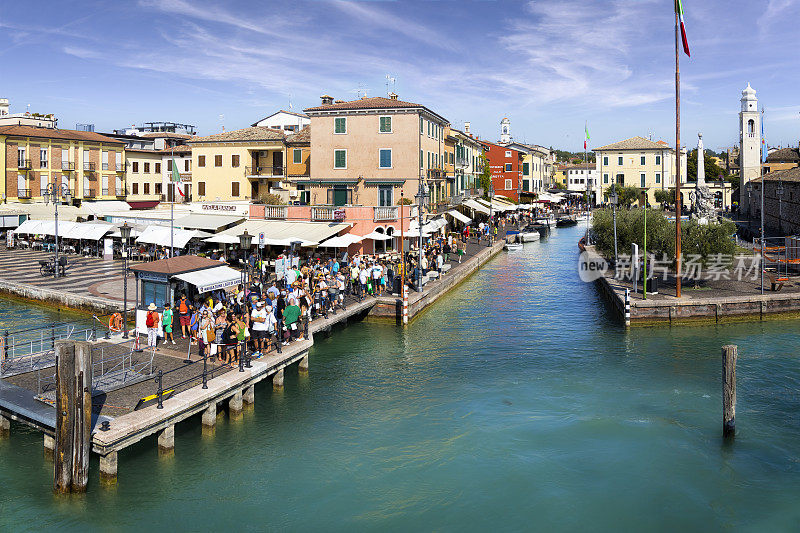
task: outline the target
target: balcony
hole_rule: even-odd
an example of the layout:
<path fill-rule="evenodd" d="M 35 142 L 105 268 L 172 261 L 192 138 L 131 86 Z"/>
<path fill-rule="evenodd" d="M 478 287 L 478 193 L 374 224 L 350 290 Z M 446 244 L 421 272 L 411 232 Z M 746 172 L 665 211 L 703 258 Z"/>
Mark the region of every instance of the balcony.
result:
<path fill-rule="evenodd" d="M 96 163 L 92 162 L 84 162 L 83 165 L 83 170 L 87 172 L 95 172 L 96 168 Z"/>
<path fill-rule="evenodd" d="M 64 171 L 74 171 L 75 169 L 75 162 L 63 161 L 61 163 L 61 170 Z"/>
<path fill-rule="evenodd" d="M 381 207 L 374 207 L 374 222 L 391 221 L 397 220 L 398 216 L 398 206 L 383 206 Z"/>
<path fill-rule="evenodd" d="M 84 198 L 95 198 L 96 196 L 96 190 L 94 189 L 85 189 L 84 192 Z"/>
<path fill-rule="evenodd" d="M 285 220 L 287 217 L 288 206 L 284 206 L 266 205 L 265 210 L 264 219 Z"/>
<path fill-rule="evenodd" d="M 284 168 L 281 166 L 250 166 L 245 168 L 245 173 L 247 178 L 257 178 L 282 177 L 284 174 Z"/>
<path fill-rule="evenodd" d="M 32 191 L 29 189 L 18 189 L 18 192 L 17 197 L 21 199 L 28 199 L 32 198 Z"/>
<path fill-rule="evenodd" d="M 121 163 L 116 163 L 116 172 L 124 172 L 126 171 L 126 167 L 125 164 Z"/>
<path fill-rule="evenodd" d="M 118 189 L 116 192 L 115 196 L 118 198 L 126 198 L 128 194 L 127 190 L 125 189 Z"/>
<path fill-rule="evenodd" d="M 101 194 L 103 196 L 108 196 L 109 194 L 109 189 L 107 188 L 103 188 Z"/>
<path fill-rule="evenodd" d="M 335 220 L 334 215 L 335 207 L 311 207 L 311 221 L 322 221 L 331 222 Z"/>
<path fill-rule="evenodd" d="M 102 163 L 101 165 L 101 169 L 104 171 L 108 171 L 109 169 L 109 163 Z"/>
<path fill-rule="evenodd" d="M 467 158 L 463 157 L 457 157 L 455 163 L 456 167 L 460 169 L 463 169 L 468 167 L 469 166 L 469 162 Z"/>
<path fill-rule="evenodd" d="M 45 169 L 49 168 L 48 167 L 48 161 L 46 160 L 40 160 L 40 168 Z"/>
<path fill-rule="evenodd" d="M 28 170 L 32 168 L 31 161 L 30 159 L 20 159 L 18 162 L 18 169 L 24 169 Z"/>
<path fill-rule="evenodd" d="M 445 175 L 445 174 L 444 170 L 440 169 L 430 169 L 428 170 L 427 171 L 427 178 L 432 179 L 444 179 Z"/>

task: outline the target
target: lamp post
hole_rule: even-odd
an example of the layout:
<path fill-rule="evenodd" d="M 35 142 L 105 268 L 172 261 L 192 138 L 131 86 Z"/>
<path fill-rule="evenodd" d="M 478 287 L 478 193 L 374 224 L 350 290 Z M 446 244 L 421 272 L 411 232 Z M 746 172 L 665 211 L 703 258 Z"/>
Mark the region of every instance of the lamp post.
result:
<path fill-rule="evenodd" d="M 49 183 L 44 194 L 46 200 L 51 201 L 54 205 L 55 244 L 54 271 L 55 278 L 59 278 L 58 249 L 58 205 L 62 197 L 67 203 L 71 202 L 72 197 L 69 190 L 68 186 L 65 184 Z"/>
<path fill-rule="evenodd" d="M 494 191 L 493 182 L 490 181 L 490 185 L 488 193 L 490 213 L 489 214 L 489 221 L 488 242 L 487 246 L 490 247 L 492 246 L 493 230 L 493 203 Z"/>
<path fill-rule="evenodd" d="M 245 251 L 244 278 L 244 296 L 247 296 L 248 274 L 248 263 L 246 255 L 250 248 L 252 243 L 252 236 L 245 230 L 239 237 L 240 248 Z M 247 341 L 246 336 L 242 343 L 242 352 L 239 358 L 239 371 L 244 373 L 244 359 L 246 358 L 247 346 Z M 246 367 L 250 368 L 250 362 L 248 358 Z M 249 304 L 245 299 L 245 310 Z"/>
<path fill-rule="evenodd" d="M 615 181 L 612 185 L 612 192 L 610 196 L 610 200 L 612 204 L 613 227 L 614 231 L 614 248 L 615 266 L 618 260 L 617 239 L 616 210 L 618 200 L 617 187 Z"/>
<path fill-rule="evenodd" d="M 429 196 L 425 189 L 424 183 L 420 174 L 419 187 L 418 193 L 414 196 L 418 204 L 418 216 L 419 236 L 418 251 L 417 286 L 418 292 L 422 292 L 422 286 L 421 282 L 422 276 L 423 240 L 423 232 L 422 225 L 423 217 L 422 215 L 424 202 Z"/>
<path fill-rule="evenodd" d="M 127 324 L 127 292 L 128 256 L 129 240 L 132 228 L 126 221 L 120 228 L 120 232 L 123 246 L 122 252 L 123 260 L 123 292 L 124 296 L 123 319 L 123 338 L 127 339 L 129 337 Z"/>

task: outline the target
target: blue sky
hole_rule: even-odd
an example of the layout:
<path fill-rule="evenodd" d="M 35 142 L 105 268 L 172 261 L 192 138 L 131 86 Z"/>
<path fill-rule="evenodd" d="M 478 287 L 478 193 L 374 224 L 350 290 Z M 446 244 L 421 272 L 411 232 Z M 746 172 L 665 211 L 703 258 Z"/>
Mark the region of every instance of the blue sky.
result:
<path fill-rule="evenodd" d="M 385 95 L 387 73 L 396 79 L 394 88 L 401 99 L 425 104 L 460 128 L 466 120 L 482 138 L 497 139 L 501 117 L 509 116 L 516 140 L 569 149 L 581 149 L 584 121 L 588 121 L 594 147 L 639 134 L 674 142 L 674 26 L 671 0 L 507 0 L 377 1 L 347 2 L 317 0 L 228 2 L 201 0 L 60 1 L 54 2 L 0 0 L 0 96 L 11 99 L 12 111 L 56 112 L 61 127 L 74 127 L 75 123 L 94 123 L 99 132 L 145 121 L 164 120 L 196 124 L 202 135 L 242 127 L 292 102 L 296 110 L 318 104 L 321 93 L 352 100 L 360 88 L 370 95 Z M 766 109 L 766 132 L 770 145 L 800 141 L 800 57 L 796 25 L 800 19 L 800 0 L 684 0 L 692 58 L 681 57 L 683 141 L 694 147 L 699 130 L 711 149 L 735 143 L 738 137 L 737 115 L 741 91 L 749 80 Z"/>

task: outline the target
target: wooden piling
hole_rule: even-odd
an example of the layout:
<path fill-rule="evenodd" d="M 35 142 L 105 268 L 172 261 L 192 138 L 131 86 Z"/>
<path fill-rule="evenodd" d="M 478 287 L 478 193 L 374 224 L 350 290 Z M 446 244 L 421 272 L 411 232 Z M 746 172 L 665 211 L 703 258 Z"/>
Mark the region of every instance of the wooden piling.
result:
<path fill-rule="evenodd" d="M 735 345 L 727 345 L 722 347 L 723 387 L 723 437 L 729 438 L 734 436 L 735 432 L 736 383 L 736 366 L 738 347 Z"/>
<path fill-rule="evenodd" d="M 88 342 L 56 341 L 56 419 L 54 469 L 54 491 L 58 493 L 77 492 L 85 492 L 88 480 L 91 420 L 91 386 L 92 382 L 91 363 L 91 347 Z"/>

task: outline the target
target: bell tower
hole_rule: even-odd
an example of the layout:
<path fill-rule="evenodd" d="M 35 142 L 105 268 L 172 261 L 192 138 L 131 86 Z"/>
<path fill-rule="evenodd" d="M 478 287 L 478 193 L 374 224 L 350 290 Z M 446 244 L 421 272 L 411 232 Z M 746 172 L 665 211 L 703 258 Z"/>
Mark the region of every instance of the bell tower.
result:
<path fill-rule="evenodd" d="M 510 124 L 510 120 L 506 117 L 501 120 L 501 129 L 500 144 L 509 144 L 512 138 L 511 135 Z"/>
<path fill-rule="evenodd" d="M 739 205 L 745 214 L 749 212 L 748 194 L 746 188 L 750 180 L 760 177 L 761 173 L 761 118 L 758 108 L 758 102 L 755 91 L 749 84 L 742 92 L 740 116 L 740 149 L 739 156 L 740 178 L 740 188 Z"/>

